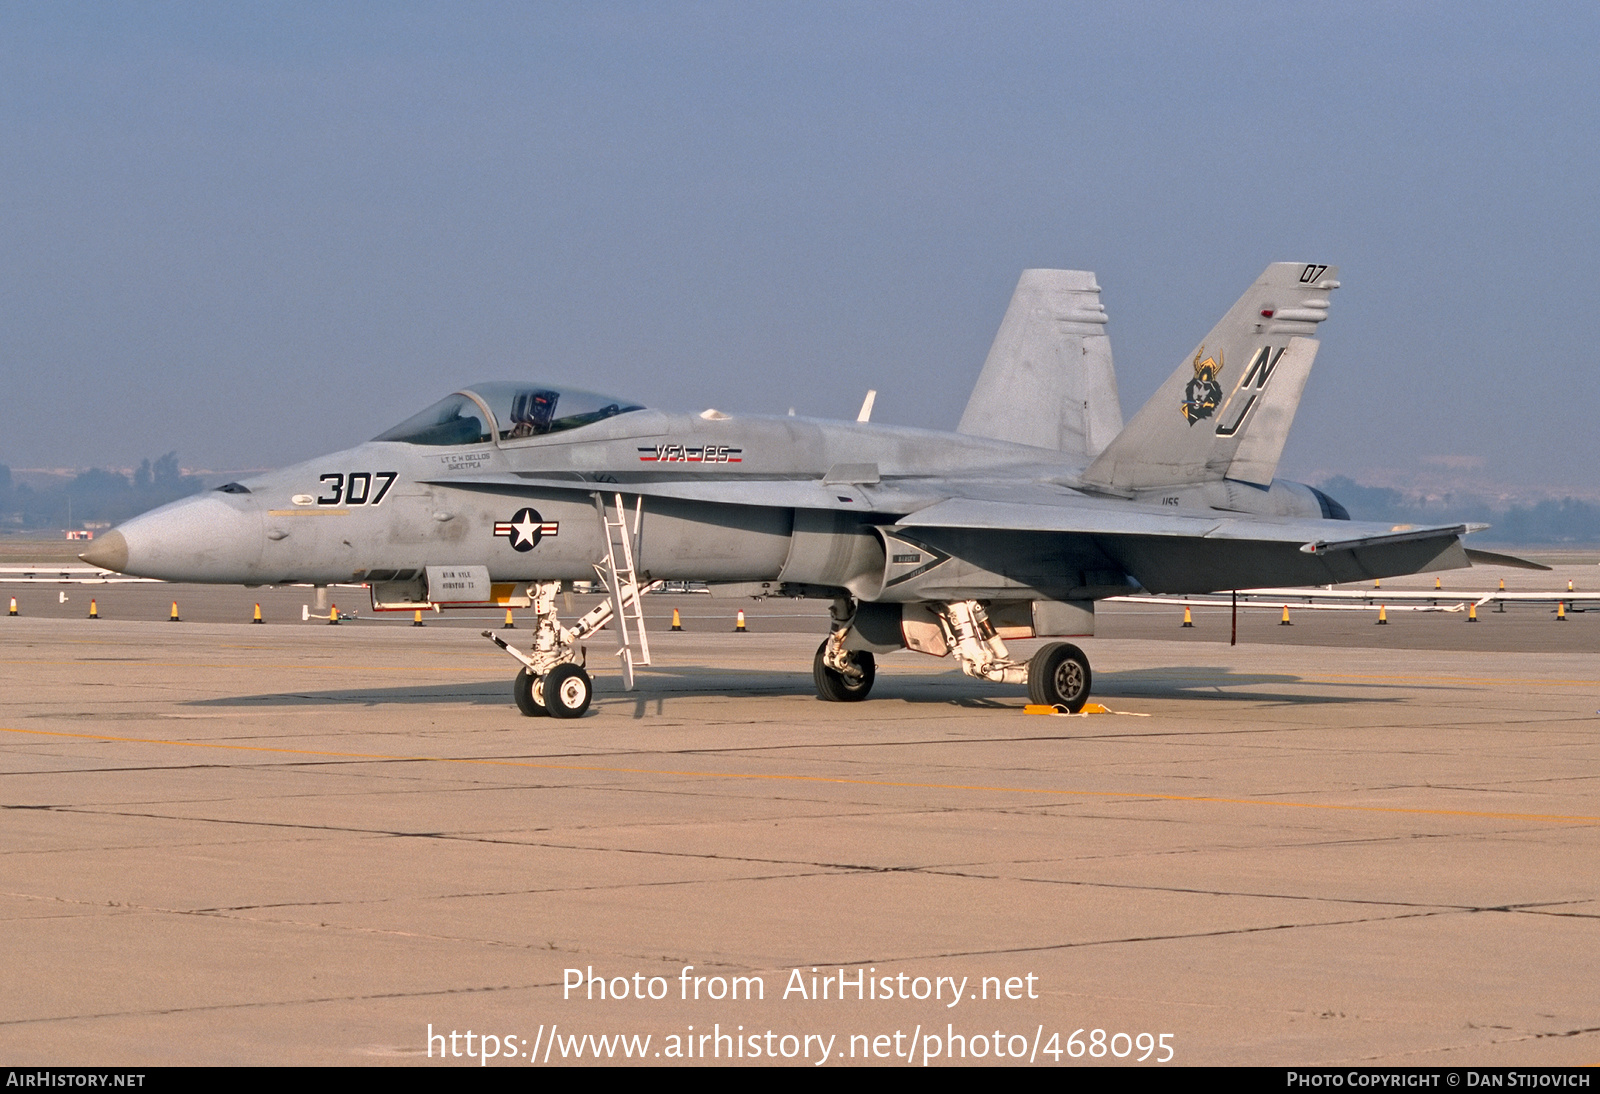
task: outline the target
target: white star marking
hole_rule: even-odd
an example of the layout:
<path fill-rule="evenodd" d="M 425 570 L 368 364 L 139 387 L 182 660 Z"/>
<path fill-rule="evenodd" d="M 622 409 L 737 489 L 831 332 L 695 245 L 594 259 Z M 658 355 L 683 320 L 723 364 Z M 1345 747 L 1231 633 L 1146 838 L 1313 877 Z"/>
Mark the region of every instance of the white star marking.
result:
<path fill-rule="evenodd" d="M 535 534 L 539 531 L 540 524 L 534 521 L 531 516 L 525 513 L 520 522 L 512 525 L 512 530 L 520 539 L 513 542 L 514 547 L 518 542 L 533 544 Z"/>

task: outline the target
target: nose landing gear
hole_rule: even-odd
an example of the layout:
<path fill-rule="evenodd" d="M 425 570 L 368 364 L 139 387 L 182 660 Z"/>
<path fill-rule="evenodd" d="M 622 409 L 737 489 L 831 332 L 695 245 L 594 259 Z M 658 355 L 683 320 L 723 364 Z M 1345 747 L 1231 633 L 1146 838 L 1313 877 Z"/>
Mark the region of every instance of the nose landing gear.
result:
<path fill-rule="evenodd" d="M 523 667 L 514 680 L 513 693 L 517 707 L 523 715 L 531 717 L 580 718 L 589 708 L 593 693 L 592 680 L 583 666 L 570 662 L 562 662 L 540 676 L 530 667 Z"/>
<path fill-rule="evenodd" d="M 481 633 L 524 666 L 514 680 L 513 693 L 519 712 L 530 717 L 579 718 L 588 710 L 593 696 L 593 683 L 581 660 L 580 640 L 605 626 L 620 608 L 637 612 L 637 598 L 661 587 L 662 582 L 653 582 L 610 598 L 589 612 L 569 630 L 558 621 L 555 604 L 561 583 L 551 582 L 532 585 L 537 621 L 529 653 L 518 649 L 490 630 Z M 632 650 L 626 644 L 622 650 L 625 670 L 630 670 Z M 631 675 L 625 671 L 625 687 L 631 688 Z M 642 647 L 642 615 L 637 623 Z M 648 664 L 648 657 L 636 663 Z"/>

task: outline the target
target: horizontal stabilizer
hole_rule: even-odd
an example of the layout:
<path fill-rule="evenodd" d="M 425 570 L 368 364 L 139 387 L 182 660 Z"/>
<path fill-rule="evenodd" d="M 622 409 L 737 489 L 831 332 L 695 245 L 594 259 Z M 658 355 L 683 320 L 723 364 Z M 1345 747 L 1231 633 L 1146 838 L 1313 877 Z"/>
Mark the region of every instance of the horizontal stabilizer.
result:
<path fill-rule="evenodd" d="M 1085 472 L 1084 481 L 1116 493 L 1229 479 L 1264 486 L 1271 483 L 1319 345 L 1314 336 L 1318 323 L 1328 316 L 1329 293 L 1339 285 L 1335 267 L 1300 263 L 1274 263 L 1260 277 Z"/>
<path fill-rule="evenodd" d="M 1386 534 L 1344 539 L 1332 542 L 1320 540 L 1306 543 L 1300 549 L 1307 554 L 1322 554 L 1330 552 L 1353 550 L 1382 545 L 1403 543 L 1435 538 L 1444 535 L 1460 536 L 1487 526 L 1481 525 L 1464 525 L 1419 528 Z"/>
<path fill-rule="evenodd" d="M 1473 565 L 1498 566 L 1545 571 L 1550 571 L 1552 567 L 1514 556 L 1472 549 L 1466 549 L 1466 556 Z"/>
<path fill-rule="evenodd" d="M 1107 320 L 1093 273 L 1086 271 L 1031 269 L 1023 272 L 958 427 L 960 433 L 1065 452 L 1087 460 L 1097 456 L 1122 429 L 1122 417 L 1108 336 L 1103 331 Z"/>

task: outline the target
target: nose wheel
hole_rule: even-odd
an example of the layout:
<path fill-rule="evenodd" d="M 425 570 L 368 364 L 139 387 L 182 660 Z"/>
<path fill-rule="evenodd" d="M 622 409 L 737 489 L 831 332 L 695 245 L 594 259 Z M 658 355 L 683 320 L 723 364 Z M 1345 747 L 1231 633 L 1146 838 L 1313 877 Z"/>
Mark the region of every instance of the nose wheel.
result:
<path fill-rule="evenodd" d="M 524 667 L 515 679 L 513 691 L 517 707 L 523 715 L 532 717 L 579 718 L 588 710 L 593 694 L 592 680 L 582 667 L 570 662 L 556 665 L 547 675 L 539 676 Z"/>
<path fill-rule="evenodd" d="M 515 678 L 513 691 L 517 707 L 523 715 L 531 717 L 549 716 L 549 711 L 544 702 L 543 695 L 543 678 L 535 675 L 524 667 Z"/>

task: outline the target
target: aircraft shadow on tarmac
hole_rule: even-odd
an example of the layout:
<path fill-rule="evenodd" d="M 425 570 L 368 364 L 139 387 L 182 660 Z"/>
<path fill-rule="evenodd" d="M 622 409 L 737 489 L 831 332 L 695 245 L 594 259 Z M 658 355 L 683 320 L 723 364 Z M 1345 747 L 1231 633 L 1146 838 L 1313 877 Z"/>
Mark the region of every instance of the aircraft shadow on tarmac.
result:
<path fill-rule="evenodd" d="M 1320 681 L 1310 681 L 1296 674 L 1239 672 L 1222 666 L 1174 666 L 1169 668 L 1129 670 L 1097 674 L 1095 681 L 1095 698 L 1180 698 L 1187 701 L 1200 700 L 1247 701 L 1266 704 L 1309 705 L 1399 702 L 1404 696 L 1381 694 L 1403 685 L 1375 681 L 1341 681 L 1336 686 Z M 1258 689 L 1272 686 L 1337 687 L 1340 693 L 1275 692 L 1258 690 L 1237 691 L 1241 688 Z M 1404 688 L 1415 691 L 1416 684 L 1406 683 Z"/>
<path fill-rule="evenodd" d="M 1096 674 L 1095 699 L 1181 698 L 1187 700 L 1225 700 L 1280 705 L 1315 705 L 1401 701 L 1401 696 L 1380 694 L 1397 686 L 1380 682 L 1339 682 L 1338 694 L 1253 690 L 1307 686 L 1304 678 L 1293 674 L 1237 672 L 1221 666 L 1177 666 L 1169 668 L 1129 670 Z M 694 668 L 641 672 L 639 690 L 631 695 L 620 691 L 615 677 L 596 678 L 596 702 L 630 699 L 636 703 L 635 717 L 673 698 L 802 698 L 815 696 L 810 674 Z M 489 683 L 461 683 L 269 693 L 196 700 L 185 705 L 199 707 L 247 707 L 425 705 L 513 706 L 509 682 L 496 681 Z M 909 704 L 930 704 L 978 709 L 1015 709 L 1027 699 L 1022 687 L 1007 695 L 975 693 L 974 682 L 956 672 L 879 676 L 870 702 L 891 700 Z"/>

